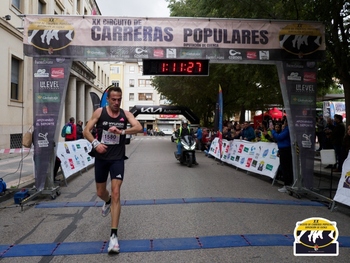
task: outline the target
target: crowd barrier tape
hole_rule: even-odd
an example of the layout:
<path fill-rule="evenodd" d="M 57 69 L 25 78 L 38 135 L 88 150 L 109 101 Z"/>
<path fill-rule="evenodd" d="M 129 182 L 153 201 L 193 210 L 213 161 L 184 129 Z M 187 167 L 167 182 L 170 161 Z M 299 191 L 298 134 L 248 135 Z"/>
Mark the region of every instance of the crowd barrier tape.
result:
<path fill-rule="evenodd" d="M 86 168 L 94 163 L 94 158 L 87 154 L 91 151 L 92 147 L 88 140 L 84 139 L 80 139 L 74 141 L 60 142 L 58 143 L 56 155 L 61 161 L 61 167 L 63 174 L 66 179 L 70 176 Z"/>
<path fill-rule="evenodd" d="M 251 172 L 262 175 L 267 176 L 271 178 L 275 178 L 279 165 L 279 157 L 277 156 L 278 150 L 277 144 L 272 142 L 251 142 L 237 139 L 229 141 L 222 139 L 221 150 L 220 152 L 220 147 L 219 138 L 215 138 L 212 142 L 208 153 L 221 161 L 232 165 L 238 168 Z"/>
<path fill-rule="evenodd" d="M 33 151 L 31 148 L 15 148 L 11 149 L 0 149 L 0 153 L 10 154 L 15 153 L 19 153 Z"/>

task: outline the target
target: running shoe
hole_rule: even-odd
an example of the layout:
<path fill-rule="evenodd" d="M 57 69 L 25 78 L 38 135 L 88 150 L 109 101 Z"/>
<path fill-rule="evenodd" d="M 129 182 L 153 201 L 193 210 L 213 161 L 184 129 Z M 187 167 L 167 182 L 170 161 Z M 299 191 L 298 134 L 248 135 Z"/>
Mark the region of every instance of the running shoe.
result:
<path fill-rule="evenodd" d="M 120 249 L 117 236 L 114 233 L 110 238 L 108 249 L 108 253 L 114 253 L 118 254 L 120 251 Z"/>
<path fill-rule="evenodd" d="M 105 217 L 110 213 L 111 209 L 111 202 L 108 204 L 107 205 L 105 201 L 102 207 L 102 216 Z"/>
<path fill-rule="evenodd" d="M 283 187 L 278 189 L 279 192 L 286 193 L 287 191 L 287 189 L 284 185 Z"/>

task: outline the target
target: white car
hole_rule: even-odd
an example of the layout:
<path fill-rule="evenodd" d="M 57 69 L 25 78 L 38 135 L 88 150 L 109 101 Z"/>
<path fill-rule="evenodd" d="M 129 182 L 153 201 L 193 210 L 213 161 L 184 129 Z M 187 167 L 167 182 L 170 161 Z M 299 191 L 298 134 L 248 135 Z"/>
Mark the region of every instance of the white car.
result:
<path fill-rule="evenodd" d="M 173 131 L 174 130 L 166 129 L 160 129 L 161 132 L 165 135 L 170 135 L 168 136 L 172 135 Z"/>

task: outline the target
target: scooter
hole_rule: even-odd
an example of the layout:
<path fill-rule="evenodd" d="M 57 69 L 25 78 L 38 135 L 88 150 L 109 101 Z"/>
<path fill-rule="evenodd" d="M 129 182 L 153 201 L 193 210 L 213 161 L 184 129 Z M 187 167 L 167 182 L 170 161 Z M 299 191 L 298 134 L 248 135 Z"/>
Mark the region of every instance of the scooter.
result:
<path fill-rule="evenodd" d="M 181 145 L 181 152 L 180 156 L 177 155 L 177 151 L 174 152 L 175 158 L 182 164 L 186 163 L 187 166 L 191 168 L 192 164 L 196 164 L 195 151 L 196 143 L 193 137 L 189 135 L 187 135 L 180 139 Z"/>

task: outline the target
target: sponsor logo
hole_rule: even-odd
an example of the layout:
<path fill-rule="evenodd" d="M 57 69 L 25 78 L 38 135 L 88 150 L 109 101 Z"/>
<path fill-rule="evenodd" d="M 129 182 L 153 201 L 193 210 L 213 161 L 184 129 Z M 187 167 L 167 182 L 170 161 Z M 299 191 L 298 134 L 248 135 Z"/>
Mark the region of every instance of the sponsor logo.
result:
<path fill-rule="evenodd" d="M 315 97 L 311 96 L 304 96 L 292 95 L 291 98 L 291 104 L 296 105 L 313 105 L 315 102 Z"/>
<path fill-rule="evenodd" d="M 130 56 L 129 49 L 116 47 L 111 47 L 110 50 L 110 57 L 117 58 L 130 58 Z"/>
<path fill-rule="evenodd" d="M 49 65 L 53 64 L 54 61 L 50 59 L 46 58 L 42 58 L 40 59 L 35 59 L 34 63 L 40 65 Z"/>
<path fill-rule="evenodd" d="M 241 54 L 241 52 L 231 49 L 230 51 L 229 49 L 229 54 L 228 59 L 233 60 L 242 60 L 243 58 Z"/>
<path fill-rule="evenodd" d="M 59 93 L 37 93 L 35 98 L 35 102 L 38 103 L 48 103 L 46 102 L 55 103 L 59 103 L 60 101 L 60 97 Z"/>
<path fill-rule="evenodd" d="M 46 69 L 38 69 L 36 73 L 34 73 L 34 77 L 36 78 L 49 77 L 49 73 L 46 72 Z"/>
<path fill-rule="evenodd" d="M 216 60 L 214 59 L 221 60 L 225 59 L 225 57 L 221 54 L 220 53 L 220 52 L 216 50 L 212 50 L 211 52 L 209 51 L 206 52 L 210 52 L 210 53 L 206 55 L 206 59 L 211 59 Z"/>
<path fill-rule="evenodd" d="M 199 49 L 181 49 L 180 52 L 180 58 L 193 58 L 191 59 L 197 58 L 201 58 L 202 56 L 202 51 Z"/>
<path fill-rule="evenodd" d="M 266 165 L 266 170 L 272 171 L 273 169 L 273 165 L 269 164 Z"/>
<path fill-rule="evenodd" d="M 246 53 L 247 59 L 256 60 L 257 58 L 257 52 L 255 51 L 247 51 L 247 55 Z"/>
<path fill-rule="evenodd" d="M 51 68 L 51 77 L 54 78 L 64 78 L 64 68 Z"/>
<path fill-rule="evenodd" d="M 61 50 L 65 48 L 70 45 L 74 38 L 75 34 L 73 26 L 68 22 L 61 18 L 49 17 L 47 18 L 43 18 L 36 21 L 32 21 L 28 28 L 27 37 L 28 35 L 28 43 L 31 44 L 38 49 L 46 51 L 50 54 L 56 51 Z"/>
<path fill-rule="evenodd" d="M 312 61 L 308 61 L 307 63 L 306 61 L 306 66 L 309 68 L 315 68 L 316 64 L 316 62 Z"/>
<path fill-rule="evenodd" d="M 264 166 L 264 161 L 261 161 L 258 166 L 257 170 L 262 171 Z"/>
<path fill-rule="evenodd" d="M 312 143 L 310 138 L 311 138 L 312 135 L 311 134 L 307 135 L 308 134 L 303 134 L 302 136 L 304 140 L 302 140 L 302 147 L 305 148 L 310 148 L 312 147 Z"/>
<path fill-rule="evenodd" d="M 39 88 L 42 89 L 48 89 L 52 90 L 56 89 L 56 90 L 60 88 L 59 86 L 59 82 L 57 81 L 39 81 Z"/>
<path fill-rule="evenodd" d="M 37 144 L 38 142 L 38 147 L 43 148 L 45 148 L 49 146 L 49 142 L 47 138 L 48 134 L 49 133 L 42 134 L 44 133 L 39 133 L 38 136 Z"/>
<path fill-rule="evenodd" d="M 264 158 L 268 155 L 269 151 L 269 149 L 267 149 L 263 152 L 262 157 Z"/>
<path fill-rule="evenodd" d="M 287 77 L 288 80 L 295 81 L 301 81 L 302 78 L 301 77 L 299 74 L 299 72 L 290 72 L 288 76 Z"/>
<path fill-rule="evenodd" d="M 106 57 L 107 51 L 106 53 L 106 49 L 101 47 L 102 48 L 89 48 L 85 50 L 85 56 L 89 58 L 102 58 Z"/>
<path fill-rule="evenodd" d="M 344 188 L 348 188 L 349 190 L 350 186 L 350 171 L 347 171 L 345 175 L 343 186 Z"/>
<path fill-rule="evenodd" d="M 327 219 L 319 217 L 312 217 L 297 222 L 294 231 L 294 236 L 293 251 L 295 256 L 339 256 L 339 244 L 337 240 L 339 235 L 339 232 L 337 228 L 337 223 L 334 221 L 330 221 Z"/>
<path fill-rule="evenodd" d="M 285 64 L 287 68 L 299 69 L 303 69 L 304 67 L 304 65 L 300 62 L 292 61 L 294 62 L 288 62 Z"/>
<path fill-rule="evenodd" d="M 269 51 L 259 51 L 259 59 L 262 60 L 269 60 Z"/>
<path fill-rule="evenodd" d="M 153 56 L 156 58 L 162 58 L 164 57 L 164 53 L 165 53 L 163 49 L 154 49 L 153 52 Z"/>
<path fill-rule="evenodd" d="M 304 82 L 316 82 L 316 72 L 304 72 L 304 79 L 303 77 Z"/>
<path fill-rule="evenodd" d="M 322 38 L 322 34 L 319 29 L 316 28 L 309 24 L 290 24 L 280 30 L 279 34 L 280 46 L 284 49 L 289 53 L 293 54 L 300 58 L 304 57 L 303 56 L 311 54 L 318 50 L 321 47 L 323 39 Z"/>
<path fill-rule="evenodd" d="M 291 90 L 297 93 L 315 93 L 315 89 L 314 85 L 310 84 L 312 85 L 302 84 L 295 84 L 297 85 L 293 86 L 293 90 Z"/>
<path fill-rule="evenodd" d="M 167 48 L 166 51 L 166 58 L 176 58 L 176 48 Z"/>
<path fill-rule="evenodd" d="M 246 165 L 244 166 L 249 167 L 250 167 L 252 162 L 252 158 L 248 158 L 247 161 Z"/>
<path fill-rule="evenodd" d="M 136 48 L 134 52 L 137 54 L 134 54 L 134 58 L 148 58 L 149 56 L 148 54 L 148 50 L 147 49 L 143 49 L 139 47 L 137 48 Z"/>

